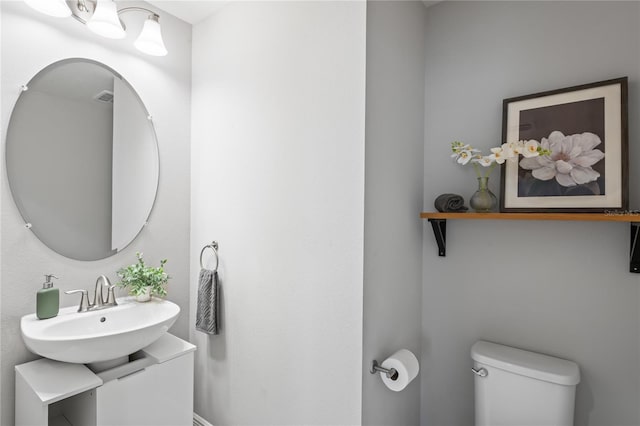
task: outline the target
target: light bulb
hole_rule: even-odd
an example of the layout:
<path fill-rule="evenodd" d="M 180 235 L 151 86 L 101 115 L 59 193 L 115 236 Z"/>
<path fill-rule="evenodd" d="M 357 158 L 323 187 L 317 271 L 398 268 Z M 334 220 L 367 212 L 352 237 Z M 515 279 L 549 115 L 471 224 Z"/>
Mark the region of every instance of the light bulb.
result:
<path fill-rule="evenodd" d="M 155 56 L 166 56 L 168 52 L 164 44 L 161 33 L 161 28 L 158 19 L 159 19 L 158 15 L 151 15 L 145 22 L 141 32 L 134 44 L 137 49 L 147 54 Z"/>
<path fill-rule="evenodd" d="M 114 39 L 120 39 L 125 37 L 126 33 L 119 19 L 116 5 L 113 0 L 98 0 L 93 15 L 87 23 L 87 27 L 95 33 L 104 37 Z"/>

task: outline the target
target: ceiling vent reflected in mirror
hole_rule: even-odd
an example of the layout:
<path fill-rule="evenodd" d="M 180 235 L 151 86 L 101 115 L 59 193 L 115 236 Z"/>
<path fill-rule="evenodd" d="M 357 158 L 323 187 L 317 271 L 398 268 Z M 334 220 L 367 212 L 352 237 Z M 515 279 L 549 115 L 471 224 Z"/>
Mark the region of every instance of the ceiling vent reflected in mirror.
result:
<path fill-rule="evenodd" d="M 112 92 L 108 90 L 104 90 L 94 96 L 93 99 L 100 102 L 109 103 L 113 103 L 114 96 L 113 92 Z"/>

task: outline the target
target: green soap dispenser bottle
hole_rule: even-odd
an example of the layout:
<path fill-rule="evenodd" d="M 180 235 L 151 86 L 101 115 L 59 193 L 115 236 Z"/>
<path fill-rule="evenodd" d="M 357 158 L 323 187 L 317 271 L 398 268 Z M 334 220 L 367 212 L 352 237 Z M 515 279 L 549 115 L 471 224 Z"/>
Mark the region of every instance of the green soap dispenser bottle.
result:
<path fill-rule="evenodd" d="M 43 288 L 38 291 L 36 297 L 36 314 L 39 320 L 52 318 L 58 315 L 59 309 L 59 289 L 53 287 L 53 282 L 51 282 L 51 278 L 59 278 L 51 274 L 45 276 L 46 280 L 43 284 Z"/>

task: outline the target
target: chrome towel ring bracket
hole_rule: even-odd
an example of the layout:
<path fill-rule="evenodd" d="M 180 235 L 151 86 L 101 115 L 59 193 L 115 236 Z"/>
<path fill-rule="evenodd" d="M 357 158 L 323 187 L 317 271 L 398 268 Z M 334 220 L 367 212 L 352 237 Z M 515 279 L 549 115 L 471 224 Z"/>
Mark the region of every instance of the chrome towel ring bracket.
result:
<path fill-rule="evenodd" d="M 212 243 L 204 246 L 201 251 L 200 256 L 200 265 L 201 269 L 204 269 L 203 260 L 203 255 L 206 249 L 208 248 L 212 249 L 216 260 L 215 267 L 212 271 L 217 271 L 219 263 L 219 259 L 217 250 L 219 246 L 217 241 L 213 241 Z"/>

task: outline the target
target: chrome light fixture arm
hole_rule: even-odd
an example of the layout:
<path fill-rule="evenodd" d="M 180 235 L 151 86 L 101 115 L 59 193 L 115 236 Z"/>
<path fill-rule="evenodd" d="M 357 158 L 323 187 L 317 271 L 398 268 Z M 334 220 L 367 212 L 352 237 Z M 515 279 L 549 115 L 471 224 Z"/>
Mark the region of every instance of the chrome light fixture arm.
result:
<path fill-rule="evenodd" d="M 76 6 L 80 12 L 92 13 L 95 9 L 96 5 L 96 1 L 92 1 L 93 8 L 91 11 L 87 6 L 87 0 L 77 0 Z"/>
<path fill-rule="evenodd" d="M 118 16 L 128 12 L 132 12 L 136 11 L 148 13 L 150 17 L 147 19 L 152 19 L 157 22 L 159 22 L 159 15 L 153 11 L 142 7 L 127 7 L 118 10 L 117 12 Z M 76 9 L 81 12 L 86 13 L 94 13 L 96 9 L 96 0 L 77 0 L 76 5 Z M 80 16 L 76 14 L 72 8 L 72 17 L 81 23 L 86 25 L 88 21 L 84 19 Z M 122 26 L 126 29 L 125 24 L 121 22 Z M 88 5 L 89 4 L 93 5 L 90 9 Z"/>
<path fill-rule="evenodd" d="M 138 11 L 147 13 L 157 21 L 159 19 L 159 15 L 156 13 L 148 9 L 140 7 L 127 7 L 122 9 L 118 10 L 118 15 L 121 15 L 128 12 Z"/>
<path fill-rule="evenodd" d="M 77 0 L 75 6 L 76 10 L 80 12 L 90 14 L 94 13 L 96 8 L 96 1 L 86 0 Z M 75 9 L 71 8 L 71 16 L 76 20 L 82 24 L 85 25 L 89 22 L 77 14 Z M 92 8 L 88 8 L 88 4 L 92 4 Z"/>

